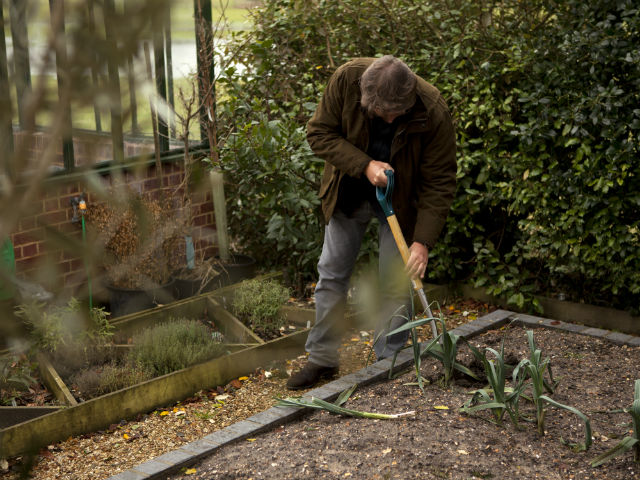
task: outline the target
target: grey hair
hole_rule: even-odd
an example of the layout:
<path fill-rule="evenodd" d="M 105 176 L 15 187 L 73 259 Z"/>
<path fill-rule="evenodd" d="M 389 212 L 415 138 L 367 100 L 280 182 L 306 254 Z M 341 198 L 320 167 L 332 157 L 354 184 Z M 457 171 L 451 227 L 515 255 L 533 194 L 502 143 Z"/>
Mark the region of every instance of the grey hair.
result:
<path fill-rule="evenodd" d="M 376 110 L 386 113 L 392 113 L 403 112 L 414 105 L 416 97 L 416 87 L 417 79 L 415 75 L 403 61 L 391 55 L 386 55 L 375 60 L 365 71 L 360 79 L 361 95 L 361 104 L 370 116 L 374 115 Z"/>

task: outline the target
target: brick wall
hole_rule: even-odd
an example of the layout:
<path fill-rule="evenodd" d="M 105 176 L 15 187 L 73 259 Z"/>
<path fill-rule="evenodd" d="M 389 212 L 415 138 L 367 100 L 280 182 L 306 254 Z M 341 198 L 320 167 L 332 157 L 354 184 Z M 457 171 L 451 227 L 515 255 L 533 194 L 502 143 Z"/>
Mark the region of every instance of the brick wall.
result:
<path fill-rule="evenodd" d="M 27 214 L 22 216 L 11 234 L 16 262 L 17 277 L 38 283 L 47 289 L 57 292 L 63 289 L 72 294 L 83 288 L 87 280 L 83 261 L 77 253 L 81 244 L 81 223 L 72 223 L 73 213 L 71 199 L 85 192 L 88 205 L 98 201 L 97 197 L 78 175 L 63 177 L 47 182 L 39 197 L 34 199 Z M 134 172 L 128 171 L 121 175 L 132 190 L 145 194 L 165 197 L 175 191 L 176 186 L 181 184 L 184 174 L 180 162 L 162 164 L 161 181 L 157 178 L 155 165 L 150 164 Z M 196 254 L 206 258 L 215 254 L 215 234 L 213 208 L 210 191 L 204 188 L 191 195 Z M 105 174 L 101 176 L 104 186 L 110 186 L 114 180 L 110 174 Z M 33 143 L 41 142 L 33 149 L 42 148 L 42 141 L 37 134 Z"/>
<path fill-rule="evenodd" d="M 74 149 L 75 166 L 83 166 L 113 160 L 113 149 L 111 136 L 107 133 L 99 133 L 88 131 L 76 131 L 73 139 Z M 57 157 L 53 164 L 57 166 L 63 166 L 62 143 L 61 139 L 52 139 L 50 134 L 43 131 L 25 132 L 14 130 L 14 141 L 16 145 L 26 142 L 24 149 L 29 158 L 39 158 L 52 141 L 56 142 L 55 149 Z M 152 138 L 143 136 L 124 136 L 124 158 L 152 152 L 154 149 L 154 143 Z"/>

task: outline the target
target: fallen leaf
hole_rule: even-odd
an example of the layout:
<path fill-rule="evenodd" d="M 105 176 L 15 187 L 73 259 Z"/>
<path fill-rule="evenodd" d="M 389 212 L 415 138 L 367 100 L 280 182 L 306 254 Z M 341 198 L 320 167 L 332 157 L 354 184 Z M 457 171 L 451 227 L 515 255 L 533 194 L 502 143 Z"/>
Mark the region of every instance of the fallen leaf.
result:
<path fill-rule="evenodd" d="M 180 410 L 176 412 L 175 411 L 175 416 L 182 416 L 186 415 L 186 411 L 184 410 Z"/>
<path fill-rule="evenodd" d="M 227 394 L 222 394 L 224 395 L 219 395 L 215 397 L 215 399 L 216 401 L 221 403 L 228 399 L 229 397 L 229 395 Z"/>
<path fill-rule="evenodd" d="M 123 438 L 125 439 L 129 439 L 130 438 L 128 434 L 124 433 L 126 434 L 123 434 Z"/>
<path fill-rule="evenodd" d="M 242 387 L 242 385 L 240 381 L 235 379 L 231 381 L 230 384 L 233 388 L 238 389 Z"/>
<path fill-rule="evenodd" d="M 160 414 L 160 416 L 164 416 L 169 415 L 169 412 L 167 411 L 162 411 Z"/>
<path fill-rule="evenodd" d="M 439 410 L 447 410 L 450 408 L 447 406 L 437 405 L 439 406 L 434 406 L 434 409 Z"/>
<path fill-rule="evenodd" d="M 256 440 L 256 438 L 247 438 L 246 440 L 249 442 L 255 442 Z"/>
<path fill-rule="evenodd" d="M 457 450 L 457 453 L 461 455 L 469 455 L 469 453 L 465 450 L 459 449 L 461 450 Z"/>
<path fill-rule="evenodd" d="M 188 468 L 185 472 L 186 475 L 192 475 L 196 473 L 198 469 L 192 468 L 189 469 Z"/>
<path fill-rule="evenodd" d="M 391 452 L 392 450 L 392 448 L 389 448 L 385 449 L 382 451 L 383 455 L 385 455 Z"/>
<path fill-rule="evenodd" d="M 247 379 L 250 378 L 246 376 L 242 376 L 238 378 L 238 380 L 243 381 L 249 380 Z"/>

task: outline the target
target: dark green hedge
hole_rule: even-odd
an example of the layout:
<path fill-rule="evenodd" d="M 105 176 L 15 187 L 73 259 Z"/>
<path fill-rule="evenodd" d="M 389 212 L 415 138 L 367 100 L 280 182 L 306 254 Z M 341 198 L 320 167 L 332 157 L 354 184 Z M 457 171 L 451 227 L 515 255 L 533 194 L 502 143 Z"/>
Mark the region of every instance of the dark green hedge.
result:
<path fill-rule="evenodd" d="M 233 185 L 243 188 L 231 188 L 231 226 L 239 241 L 264 260 L 284 265 L 299 278 L 314 279 L 322 228 L 314 195 L 322 165 L 310 154 L 304 140 L 304 127 L 332 70 L 349 58 L 389 53 L 402 57 L 413 69 L 443 91 L 457 122 L 459 153 L 458 190 L 448 225 L 430 259 L 429 280 L 439 282 L 458 280 L 474 283 L 522 308 L 539 309 L 531 294 L 564 294 L 569 299 L 638 311 L 640 292 L 640 16 L 637 1 L 496 1 L 480 7 L 479 2 L 450 0 L 362 2 L 358 0 L 266 0 L 254 17 L 255 30 L 236 39 L 229 48 L 237 53 L 238 69 L 229 69 L 220 81 L 222 132 L 230 132 L 223 157 Z"/>

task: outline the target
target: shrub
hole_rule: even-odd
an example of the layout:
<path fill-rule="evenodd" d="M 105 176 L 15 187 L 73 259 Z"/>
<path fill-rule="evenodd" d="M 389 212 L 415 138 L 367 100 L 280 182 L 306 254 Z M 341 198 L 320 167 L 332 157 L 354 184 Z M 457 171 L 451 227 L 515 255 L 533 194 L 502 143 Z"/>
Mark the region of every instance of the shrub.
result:
<path fill-rule="evenodd" d="M 111 362 L 104 365 L 86 368 L 76 373 L 70 377 L 70 383 L 76 387 L 84 399 L 92 398 L 132 386 L 150 379 L 153 377 L 153 373 L 136 365 L 119 364 L 115 362 Z"/>
<path fill-rule="evenodd" d="M 523 309 L 540 310 L 532 295 L 564 292 L 569 299 L 636 310 L 640 284 L 640 227 L 640 165 L 637 161 L 640 132 L 640 73 L 639 69 L 640 16 L 633 1 L 534 0 L 526 3 L 504 0 L 489 5 L 464 1 L 392 2 L 266 0 L 254 12 L 251 42 L 241 36 L 227 46 L 242 68 L 227 69 L 219 82 L 226 102 L 219 102 L 222 138 L 234 131 L 226 160 L 226 171 L 249 172 L 253 161 L 264 174 L 253 172 L 232 194 L 231 230 L 245 239 L 259 239 L 264 257 L 271 251 L 301 278 L 315 278 L 315 263 L 322 239 L 315 198 L 299 195 L 312 187 L 296 180 L 297 175 L 317 183 L 320 164 L 307 151 L 301 132 L 294 137 L 277 132 L 303 129 L 334 67 L 353 57 L 390 53 L 404 58 L 413 69 L 441 90 L 451 109 L 458 128 L 458 191 L 447 225 L 430 258 L 429 280 L 439 282 L 461 280 L 473 283 Z M 308 209 L 289 200 L 298 195 L 310 205 Z M 263 212 L 264 220 L 252 220 L 252 207 Z"/>
<path fill-rule="evenodd" d="M 128 357 L 128 363 L 144 371 L 148 370 L 157 375 L 163 375 L 222 355 L 224 351 L 224 345 L 212 339 L 211 331 L 201 322 L 184 318 L 180 318 L 146 329 L 132 338 L 134 346 Z"/>
<path fill-rule="evenodd" d="M 275 281 L 267 280 L 249 280 L 242 283 L 235 289 L 233 303 L 234 312 L 247 323 L 251 323 L 253 327 L 263 329 L 269 332 L 277 331 L 280 327 L 284 325 L 285 319 L 280 310 L 282 306 L 290 296 L 290 290 Z"/>

